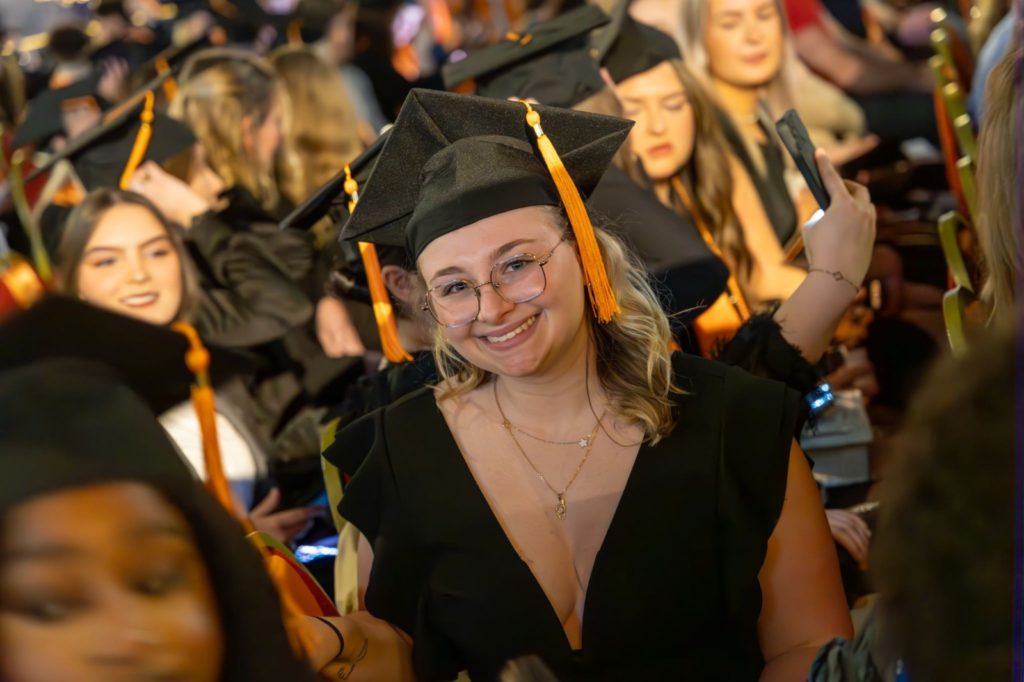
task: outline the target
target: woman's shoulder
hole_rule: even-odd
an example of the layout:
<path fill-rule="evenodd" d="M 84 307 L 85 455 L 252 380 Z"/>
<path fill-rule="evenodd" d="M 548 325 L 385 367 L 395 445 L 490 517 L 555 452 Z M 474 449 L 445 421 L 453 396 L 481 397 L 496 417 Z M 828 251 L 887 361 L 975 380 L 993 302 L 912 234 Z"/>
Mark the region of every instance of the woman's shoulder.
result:
<path fill-rule="evenodd" d="M 750 433 L 757 439 L 754 427 L 771 429 L 772 436 L 784 431 L 790 439 L 797 434 L 800 395 L 779 381 L 757 377 L 738 367 L 684 353 L 678 352 L 672 356 L 674 383 L 683 392 L 676 400 L 678 422 L 692 424 L 717 424 L 726 429 L 735 428 L 742 433 Z M 739 437 L 732 433 L 725 440 L 734 440 Z"/>

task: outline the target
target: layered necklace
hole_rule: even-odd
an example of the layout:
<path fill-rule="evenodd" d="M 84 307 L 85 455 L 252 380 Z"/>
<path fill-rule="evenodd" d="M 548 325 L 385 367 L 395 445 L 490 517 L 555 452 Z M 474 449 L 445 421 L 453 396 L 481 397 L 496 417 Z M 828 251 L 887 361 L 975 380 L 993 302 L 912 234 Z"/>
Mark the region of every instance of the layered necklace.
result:
<path fill-rule="evenodd" d="M 603 429 L 602 423 L 607 411 L 598 417 L 594 427 L 588 434 L 574 440 L 562 441 L 549 440 L 531 434 L 514 425 L 505 414 L 498 395 L 496 378 L 492 382 L 495 403 L 502 420 L 502 427 L 506 430 L 517 449 L 525 460 L 544 484 L 556 497 L 555 515 L 560 521 L 564 521 L 567 513 L 566 494 L 577 478 L 590 455 L 596 434 Z M 575 446 L 585 450 L 581 459 L 572 475 L 561 491 L 554 487 L 541 472 L 528 455 L 516 436 L 516 431 L 534 440 L 550 444 L 564 446 Z M 589 404 L 589 360 L 587 366 L 587 388 Z"/>

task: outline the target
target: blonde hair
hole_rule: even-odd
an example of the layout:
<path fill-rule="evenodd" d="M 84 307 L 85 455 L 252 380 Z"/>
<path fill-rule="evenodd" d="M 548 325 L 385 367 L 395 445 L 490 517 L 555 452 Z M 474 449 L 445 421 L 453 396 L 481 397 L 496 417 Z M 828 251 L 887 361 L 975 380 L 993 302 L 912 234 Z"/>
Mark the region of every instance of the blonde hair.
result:
<path fill-rule="evenodd" d="M 243 143 L 243 119 L 250 116 L 253 128 L 263 124 L 269 115 L 275 100 L 287 109 L 287 100 L 272 69 L 260 58 L 235 49 L 215 48 L 199 52 L 191 58 L 183 70 L 180 87 L 169 107 L 170 115 L 185 122 L 193 131 L 206 153 L 207 161 L 214 172 L 230 187 L 237 185 L 249 191 L 264 208 L 272 208 L 277 202 L 279 197 L 272 169 L 262 169 L 252 150 Z"/>
<path fill-rule="evenodd" d="M 994 67 L 987 81 L 983 123 L 978 142 L 978 204 L 980 211 L 977 229 L 985 276 L 981 297 L 988 307 L 990 314 L 989 322 L 997 327 L 1012 324 L 1016 316 L 1015 299 L 1016 280 L 1022 265 L 1018 232 L 1021 227 L 1019 183 L 1024 162 L 1017 143 L 1021 117 L 1024 113 L 1018 89 L 1024 66 L 1024 51 L 1018 49 L 1009 53 Z"/>
<path fill-rule="evenodd" d="M 782 32 L 782 54 L 779 71 L 773 79 L 760 88 L 762 106 L 758 116 L 765 120 L 769 136 L 773 135 L 774 128 L 769 120 L 794 107 L 793 70 L 797 59 L 789 31 L 786 13 L 782 0 L 774 0 Z M 681 31 L 680 50 L 689 69 L 704 85 L 711 86 L 711 67 L 706 46 L 706 34 L 710 0 L 681 0 Z M 741 131 L 738 132 L 760 172 L 765 172 L 763 155 L 757 144 Z"/>
<path fill-rule="evenodd" d="M 672 395 L 683 393 L 674 383 L 670 350 L 671 335 L 668 321 L 648 280 L 646 270 L 618 238 L 606 230 L 595 227 L 595 232 L 609 278 L 622 312 L 606 324 L 599 324 L 588 304 L 585 314 L 589 323 L 590 338 L 595 342 L 598 377 L 617 415 L 643 428 L 646 440 L 654 445 L 674 427 Z M 440 378 L 439 400 L 454 398 L 472 391 L 490 378 L 489 373 L 463 359 L 447 340 L 442 327 L 438 326 L 434 352 Z M 569 241 L 573 243 L 566 218 L 555 208 L 550 213 Z"/>
<path fill-rule="evenodd" d="M 269 60 L 288 94 L 291 105 L 291 115 L 284 132 L 278 167 L 278 177 L 282 194 L 293 203 L 299 204 L 362 151 L 363 146 L 358 133 L 358 121 L 340 72 L 325 63 L 308 47 L 284 47 L 274 52 Z"/>

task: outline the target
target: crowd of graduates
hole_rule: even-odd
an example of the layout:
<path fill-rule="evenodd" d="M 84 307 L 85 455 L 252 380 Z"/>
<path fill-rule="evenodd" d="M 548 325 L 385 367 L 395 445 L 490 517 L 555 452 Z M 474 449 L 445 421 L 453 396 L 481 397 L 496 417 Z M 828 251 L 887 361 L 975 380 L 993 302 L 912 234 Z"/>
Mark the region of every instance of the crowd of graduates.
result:
<path fill-rule="evenodd" d="M 1024 102 L 1024 9 L 998 0 L 371 0 L 0 0 L 0 680 L 792 680 L 872 682 L 1017 679 L 1024 667 L 1020 528 L 1024 475 L 1014 438 L 1021 396 L 1017 377 Z"/>

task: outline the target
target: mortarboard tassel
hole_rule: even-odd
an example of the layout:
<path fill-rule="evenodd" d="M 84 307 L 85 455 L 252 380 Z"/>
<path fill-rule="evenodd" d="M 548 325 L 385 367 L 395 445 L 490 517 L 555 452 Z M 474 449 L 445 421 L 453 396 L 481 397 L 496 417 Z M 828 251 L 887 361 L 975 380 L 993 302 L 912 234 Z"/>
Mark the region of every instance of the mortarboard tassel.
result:
<path fill-rule="evenodd" d="M 189 349 L 184 360 L 190 371 L 197 376 L 191 391 L 191 397 L 200 427 L 206 474 L 206 486 L 210 493 L 219 503 L 242 523 L 247 533 L 254 530 L 247 517 L 238 515 L 227 478 L 223 468 L 216 427 L 215 416 L 216 412 L 214 392 L 209 379 L 210 353 L 203 345 L 195 328 L 186 323 L 176 322 L 172 328 L 186 337 L 189 343 Z"/>
<path fill-rule="evenodd" d="M 382 349 L 388 361 L 395 364 L 412 361 L 412 357 L 404 350 L 399 339 L 394 310 L 382 275 L 378 257 L 374 244 L 360 241 L 358 245 L 366 273 L 373 311 L 381 342 Z M 345 167 L 346 180 L 343 188 L 349 198 L 348 207 L 350 214 L 354 211 L 358 202 L 358 184 L 352 176 L 348 163 Z"/>
<path fill-rule="evenodd" d="M 119 184 L 120 189 L 127 189 L 133 175 L 143 161 L 151 139 L 152 131 L 153 112 L 155 97 L 152 91 L 145 91 L 145 102 L 140 117 L 141 125 L 127 163 L 122 174 Z"/>
<path fill-rule="evenodd" d="M 188 338 L 189 346 L 185 359 L 186 364 L 197 377 L 192 389 L 192 401 L 200 426 L 207 478 L 206 487 L 219 504 L 242 525 L 249 540 L 260 550 L 266 568 L 281 598 L 283 615 L 290 644 L 296 653 L 307 656 L 313 651 L 313 643 L 303 631 L 302 622 L 307 615 L 338 616 L 333 603 L 316 582 L 297 562 L 289 550 L 261 533 L 256 533 L 250 520 L 238 511 L 223 467 L 216 428 L 215 395 L 209 379 L 210 354 L 203 344 L 195 328 L 186 323 L 178 322 L 171 328 Z"/>
<path fill-rule="evenodd" d="M 162 86 L 166 100 L 169 102 L 173 100 L 177 92 L 177 83 L 173 75 L 168 75 Z M 157 75 L 162 75 L 171 72 L 171 67 L 166 57 L 162 54 L 155 57 L 154 64 Z"/>
<path fill-rule="evenodd" d="M 603 260 L 589 216 L 578 190 L 553 145 L 542 129 L 540 116 L 526 100 L 518 100 L 526 109 L 526 122 L 533 130 L 543 159 L 555 184 L 573 230 L 579 252 L 591 304 L 599 323 L 608 323 L 620 310 L 615 294 L 608 279 Z"/>

